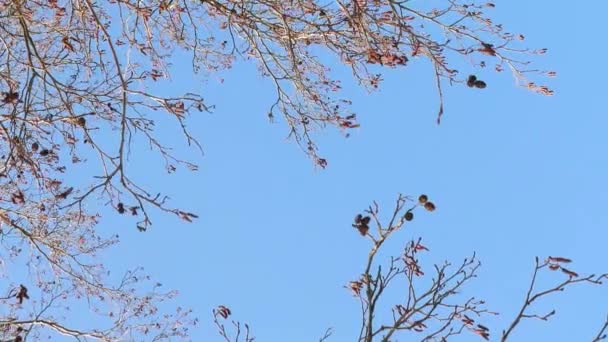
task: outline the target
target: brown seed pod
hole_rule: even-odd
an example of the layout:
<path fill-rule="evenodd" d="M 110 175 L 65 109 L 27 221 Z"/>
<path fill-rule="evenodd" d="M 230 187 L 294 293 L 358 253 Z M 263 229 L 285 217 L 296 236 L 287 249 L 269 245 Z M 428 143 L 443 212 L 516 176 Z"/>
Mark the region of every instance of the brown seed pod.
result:
<path fill-rule="evenodd" d="M 368 216 L 366 216 L 361 219 L 361 224 L 366 225 L 368 225 L 370 222 L 371 218 Z"/>
<path fill-rule="evenodd" d="M 480 80 L 478 80 L 474 82 L 474 86 L 477 88 L 482 89 L 486 88 L 486 86 L 487 86 L 485 82 Z"/>
<path fill-rule="evenodd" d="M 46 156 L 51 152 L 48 149 L 44 149 L 40 151 L 40 155 L 42 156 Z"/>
<path fill-rule="evenodd" d="M 420 204 L 425 204 L 428 200 L 428 196 L 424 194 L 423 194 L 419 196 L 418 200 Z"/>
<path fill-rule="evenodd" d="M 429 211 L 431 212 L 435 210 L 436 208 L 434 204 L 435 203 L 430 202 L 426 202 L 424 205 L 424 208 Z"/>
<path fill-rule="evenodd" d="M 412 221 L 414 217 L 413 213 L 408 211 L 405 215 L 405 220 L 408 221 Z"/>
<path fill-rule="evenodd" d="M 125 211 L 124 204 L 122 203 L 118 203 L 117 207 L 117 211 L 121 214 L 123 214 Z"/>
<path fill-rule="evenodd" d="M 363 215 L 359 214 L 355 217 L 355 222 L 352 226 L 357 229 L 362 236 L 366 235 L 369 229 L 369 225 L 371 218 L 368 216 L 363 217 Z"/>
<path fill-rule="evenodd" d="M 369 226 L 365 225 L 360 225 L 362 226 L 358 226 L 357 228 L 360 234 L 363 236 L 367 235 L 367 233 L 369 230 Z"/>
<path fill-rule="evenodd" d="M 472 87 L 476 86 L 475 85 L 476 80 L 477 82 L 477 77 L 474 75 L 470 75 L 467 80 L 467 86 Z"/>
<path fill-rule="evenodd" d="M 78 126 L 79 124 L 81 127 L 85 127 L 86 123 L 86 119 L 82 116 L 77 119 Z"/>

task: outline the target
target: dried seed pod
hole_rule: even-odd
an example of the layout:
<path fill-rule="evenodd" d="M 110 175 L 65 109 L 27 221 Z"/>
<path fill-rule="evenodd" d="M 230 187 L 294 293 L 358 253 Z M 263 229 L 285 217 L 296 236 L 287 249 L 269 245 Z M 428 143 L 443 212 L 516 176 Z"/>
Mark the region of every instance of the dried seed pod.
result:
<path fill-rule="evenodd" d="M 47 149 L 43 149 L 40 151 L 40 155 L 42 156 L 46 156 L 51 152 Z"/>
<path fill-rule="evenodd" d="M 476 86 L 475 85 L 476 80 L 477 82 L 477 77 L 474 75 L 470 75 L 467 80 L 467 86 L 472 87 Z"/>
<path fill-rule="evenodd" d="M 409 211 L 405 214 L 405 220 L 408 221 L 412 221 L 414 217 L 413 213 Z"/>
<path fill-rule="evenodd" d="M 363 215 L 359 214 L 355 217 L 355 222 L 352 226 L 357 229 L 362 236 L 365 236 L 369 230 L 369 225 L 371 218 L 368 216 L 363 217 Z"/>
<path fill-rule="evenodd" d="M 486 86 L 487 86 L 485 82 L 480 80 L 478 80 L 474 82 L 474 86 L 477 88 L 482 89 L 486 88 Z"/>
<path fill-rule="evenodd" d="M 435 203 L 430 202 L 426 202 L 424 205 L 424 208 L 429 211 L 431 212 L 435 210 L 436 208 L 434 204 Z"/>
<path fill-rule="evenodd" d="M 28 290 L 24 285 L 20 285 L 18 293 L 14 296 L 18 299 L 20 305 L 21 304 L 22 304 L 24 299 L 29 299 Z"/>
<path fill-rule="evenodd" d="M 86 119 L 82 116 L 77 119 L 78 126 L 79 124 L 81 127 L 85 127 L 86 123 Z"/>
<path fill-rule="evenodd" d="M 360 234 L 363 236 L 367 235 L 367 233 L 369 230 L 369 226 L 367 225 L 359 225 L 361 226 L 357 226 L 357 228 Z"/>
<path fill-rule="evenodd" d="M 428 196 L 424 194 L 423 194 L 419 196 L 418 200 L 420 204 L 425 204 L 428 200 Z"/>
<path fill-rule="evenodd" d="M 125 211 L 124 204 L 120 202 L 120 203 L 117 204 L 117 211 L 121 214 L 123 214 Z"/>
<path fill-rule="evenodd" d="M 371 218 L 368 216 L 366 216 L 361 219 L 361 224 L 366 225 L 368 225 L 370 222 Z"/>

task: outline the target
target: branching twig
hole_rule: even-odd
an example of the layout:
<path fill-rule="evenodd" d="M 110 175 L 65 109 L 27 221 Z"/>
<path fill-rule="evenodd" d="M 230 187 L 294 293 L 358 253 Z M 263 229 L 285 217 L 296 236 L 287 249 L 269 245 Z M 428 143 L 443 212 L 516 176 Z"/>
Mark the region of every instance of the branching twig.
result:
<path fill-rule="evenodd" d="M 605 320 L 603 325 L 597 334 L 594 338 L 592 342 L 598 342 L 603 340 L 607 338 L 607 336 L 605 332 L 608 330 L 608 315 Z"/>
<path fill-rule="evenodd" d="M 510 324 L 507 329 L 503 331 L 501 341 L 507 341 L 513 331 L 524 318 L 533 318 L 542 320 L 546 320 L 551 316 L 555 314 L 555 310 L 543 315 L 531 314 L 527 313 L 530 308 L 535 301 L 543 297 L 553 293 L 564 291 L 566 287 L 579 283 L 585 283 L 598 285 L 602 283 L 602 279 L 607 278 L 608 274 L 603 274 L 598 276 L 592 275 L 581 277 L 576 273 L 564 267 L 563 263 L 571 263 L 570 259 L 559 257 L 549 257 L 542 263 L 540 263 L 538 256 L 535 261 L 535 267 L 529 287 L 523 304 L 520 310 L 514 319 Z M 556 271 L 560 270 L 568 276 L 567 279 L 553 287 L 541 291 L 535 290 L 535 287 L 539 271 L 546 269 Z"/>

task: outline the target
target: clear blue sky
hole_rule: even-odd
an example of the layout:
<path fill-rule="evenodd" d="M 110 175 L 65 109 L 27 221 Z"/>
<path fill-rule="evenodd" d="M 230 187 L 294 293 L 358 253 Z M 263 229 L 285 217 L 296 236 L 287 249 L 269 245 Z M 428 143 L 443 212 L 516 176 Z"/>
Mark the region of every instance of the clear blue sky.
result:
<path fill-rule="evenodd" d="M 434 214 L 420 213 L 407 231 L 397 236 L 403 241 L 420 235 L 431 250 L 427 263 L 447 259 L 458 261 L 476 251 L 483 263 L 479 278 L 469 284 L 465 293 L 487 299 L 488 307 L 503 314 L 486 322 L 496 338 L 521 305 L 536 256 L 558 255 L 575 259 L 572 268 L 582 274 L 608 271 L 606 242 L 608 238 L 608 174 L 606 90 L 605 16 L 608 2 L 583 3 L 520 1 L 496 1 L 495 18 L 510 30 L 525 33 L 531 46 L 550 48 L 540 66 L 559 72 L 551 84 L 557 95 L 548 99 L 513 86 L 511 75 L 482 74 L 490 85 L 484 91 L 455 86 L 446 90 L 446 112 L 441 126 L 435 124 L 437 104 L 430 65 L 414 59 L 406 68 L 386 73 L 383 90 L 369 96 L 351 84 L 344 89 L 355 101 L 353 109 L 359 114 L 362 127 L 347 139 L 331 129 L 319 135 L 320 146 L 330 165 L 326 170 L 316 169 L 294 144 L 285 140 L 287 129 L 282 123 L 269 124 L 265 115 L 274 98 L 270 82 L 260 78 L 253 65 L 241 64 L 224 74 L 225 82 L 194 83 L 189 69 L 177 68 L 176 87 L 200 91 L 217 108 L 213 114 L 200 114 L 190 119 L 189 126 L 205 147 L 205 155 L 199 159 L 200 171 L 193 173 L 182 172 L 172 176 L 148 170 L 147 161 L 134 159 L 130 170 L 146 182 L 170 194 L 175 203 L 201 215 L 192 225 L 170 216 L 155 215 L 154 227 L 144 234 L 137 232 L 133 224 L 115 214 L 104 219 L 99 229 L 121 232 L 123 243 L 106 258 L 112 267 L 142 266 L 167 287 L 180 289 L 179 305 L 193 308 L 202 322 L 193 333 L 193 341 L 220 341 L 212 325 L 211 309 L 222 303 L 233 309 L 233 317 L 250 323 L 258 341 L 317 341 L 328 326 L 336 329 L 332 341 L 354 341 L 359 329 L 359 304 L 343 286 L 361 273 L 369 244 L 350 227 L 352 217 L 376 200 L 389 211 L 398 192 L 415 195 L 426 192 L 439 207 Z M 513 337 L 513 341 L 587 341 L 594 335 L 608 312 L 608 285 L 601 288 L 581 286 L 553 296 L 543 310 L 555 307 L 559 312 L 549 323 L 525 321 Z M 460 341 L 476 341 L 480 338 L 466 334 Z M 399 245 L 394 245 L 393 254 L 400 254 Z M 564 279 L 555 273 L 552 281 Z"/>

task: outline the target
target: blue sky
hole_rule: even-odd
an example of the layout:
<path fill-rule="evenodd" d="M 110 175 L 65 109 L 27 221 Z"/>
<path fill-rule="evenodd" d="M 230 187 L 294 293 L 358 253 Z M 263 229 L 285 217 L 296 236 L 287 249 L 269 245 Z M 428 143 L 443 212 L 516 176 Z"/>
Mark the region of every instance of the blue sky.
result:
<path fill-rule="evenodd" d="M 407 230 L 396 236 L 391 253 L 398 256 L 401 243 L 419 235 L 431 250 L 425 265 L 448 259 L 456 262 L 476 251 L 483 264 L 478 277 L 464 291 L 486 300 L 489 308 L 502 314 L 486 321 L 495 339 L 521 306 L 536 256 L 560 255 L 574 259 L 573 269 L 582 274 L 607 271 L 608 187 L 605 180 L 608 173 L 605 96 L 604 16 L 608 3 L 598 1 L 589 6 L 542 1 L 518 1 L 496 1 L 495 20 L 526 35 L 530 46 L 550 48 L 540 66 L 559 72 L 550 84 L 556 91 L 555 97 L 542 97 L 513 86 L 514 80 L 507 74 L 481 73 L 490 85 L 482 91 L 459 87 L 446 88 L 446 111 L 441 126 L 435 124 L 437 102 L 430 64 L 420 60 L 411 61 L 407 68 L 385 72 L 383 90 L 370 95 L 346 82 L 345 93 L 353 99 L 362 127 L 346 139 L 338 132 L 326 130 L 317 137 L 322 153 L 330 161 L 327 170 L 316 169 L 295 144 L 286 140 L 287 128 L 280 121 L 271 125 L 265 117 L 273 97 L 270 81 L 261 79 L 252 64 L 239 64 L 224 75 L 225 82 L 196 83 L 188 69 L 179 67 L 174 77 L 177 88 L 197 90 L 216 107 L 214 113 L 193 116 L 188 125 L 204 145 L 205 155 L 197 158 L 201 170 L 168 175 L 149 169 L 150 161 L 133 159 L 130 170 L 146 183 L 170 194 L 174 203 L 201 215 L 192 225 L 170 216 L 156 215 L 153 228 L 142 235 L 120 215 L 104 217 L 99 229 L 120 233 L 123 241 L 106 259 L 111 267 L 142 266 L 167 287 L 181 291 L 176 303 L 194 309 L 202 324 L 193 331 L 193 341 L 220 341 L 212 326 L 211 309 L 220 304 L 230 306 L 236 319 L 249 322 L 258 341 L 317 341 L 328 327 L 334 327 L 333 341 L 354 341 L 359 329 L 359 304 L 343 286 L 361 274 L 369 245 L 350 226 L 353 217 L 375 200 L 388 212 L 399 192 L 412 195 L 428 194 L 439 207 L 433 214 L 420 212 Z M 577 286 L 542 302 L 538 313 L 559 309 L 550 322 L 524 321 L 512 340 L 547 341 L 587 341 L 596 333 L 608 312 L 608 288 Z M 558 272 L 540 281 L 545 285 L 565 279 Z M 475 341 L 479 338 L 465 334 L 460 341 Z M 168 129 L 163 133 L 170 140 L 176 132 Z"/>

